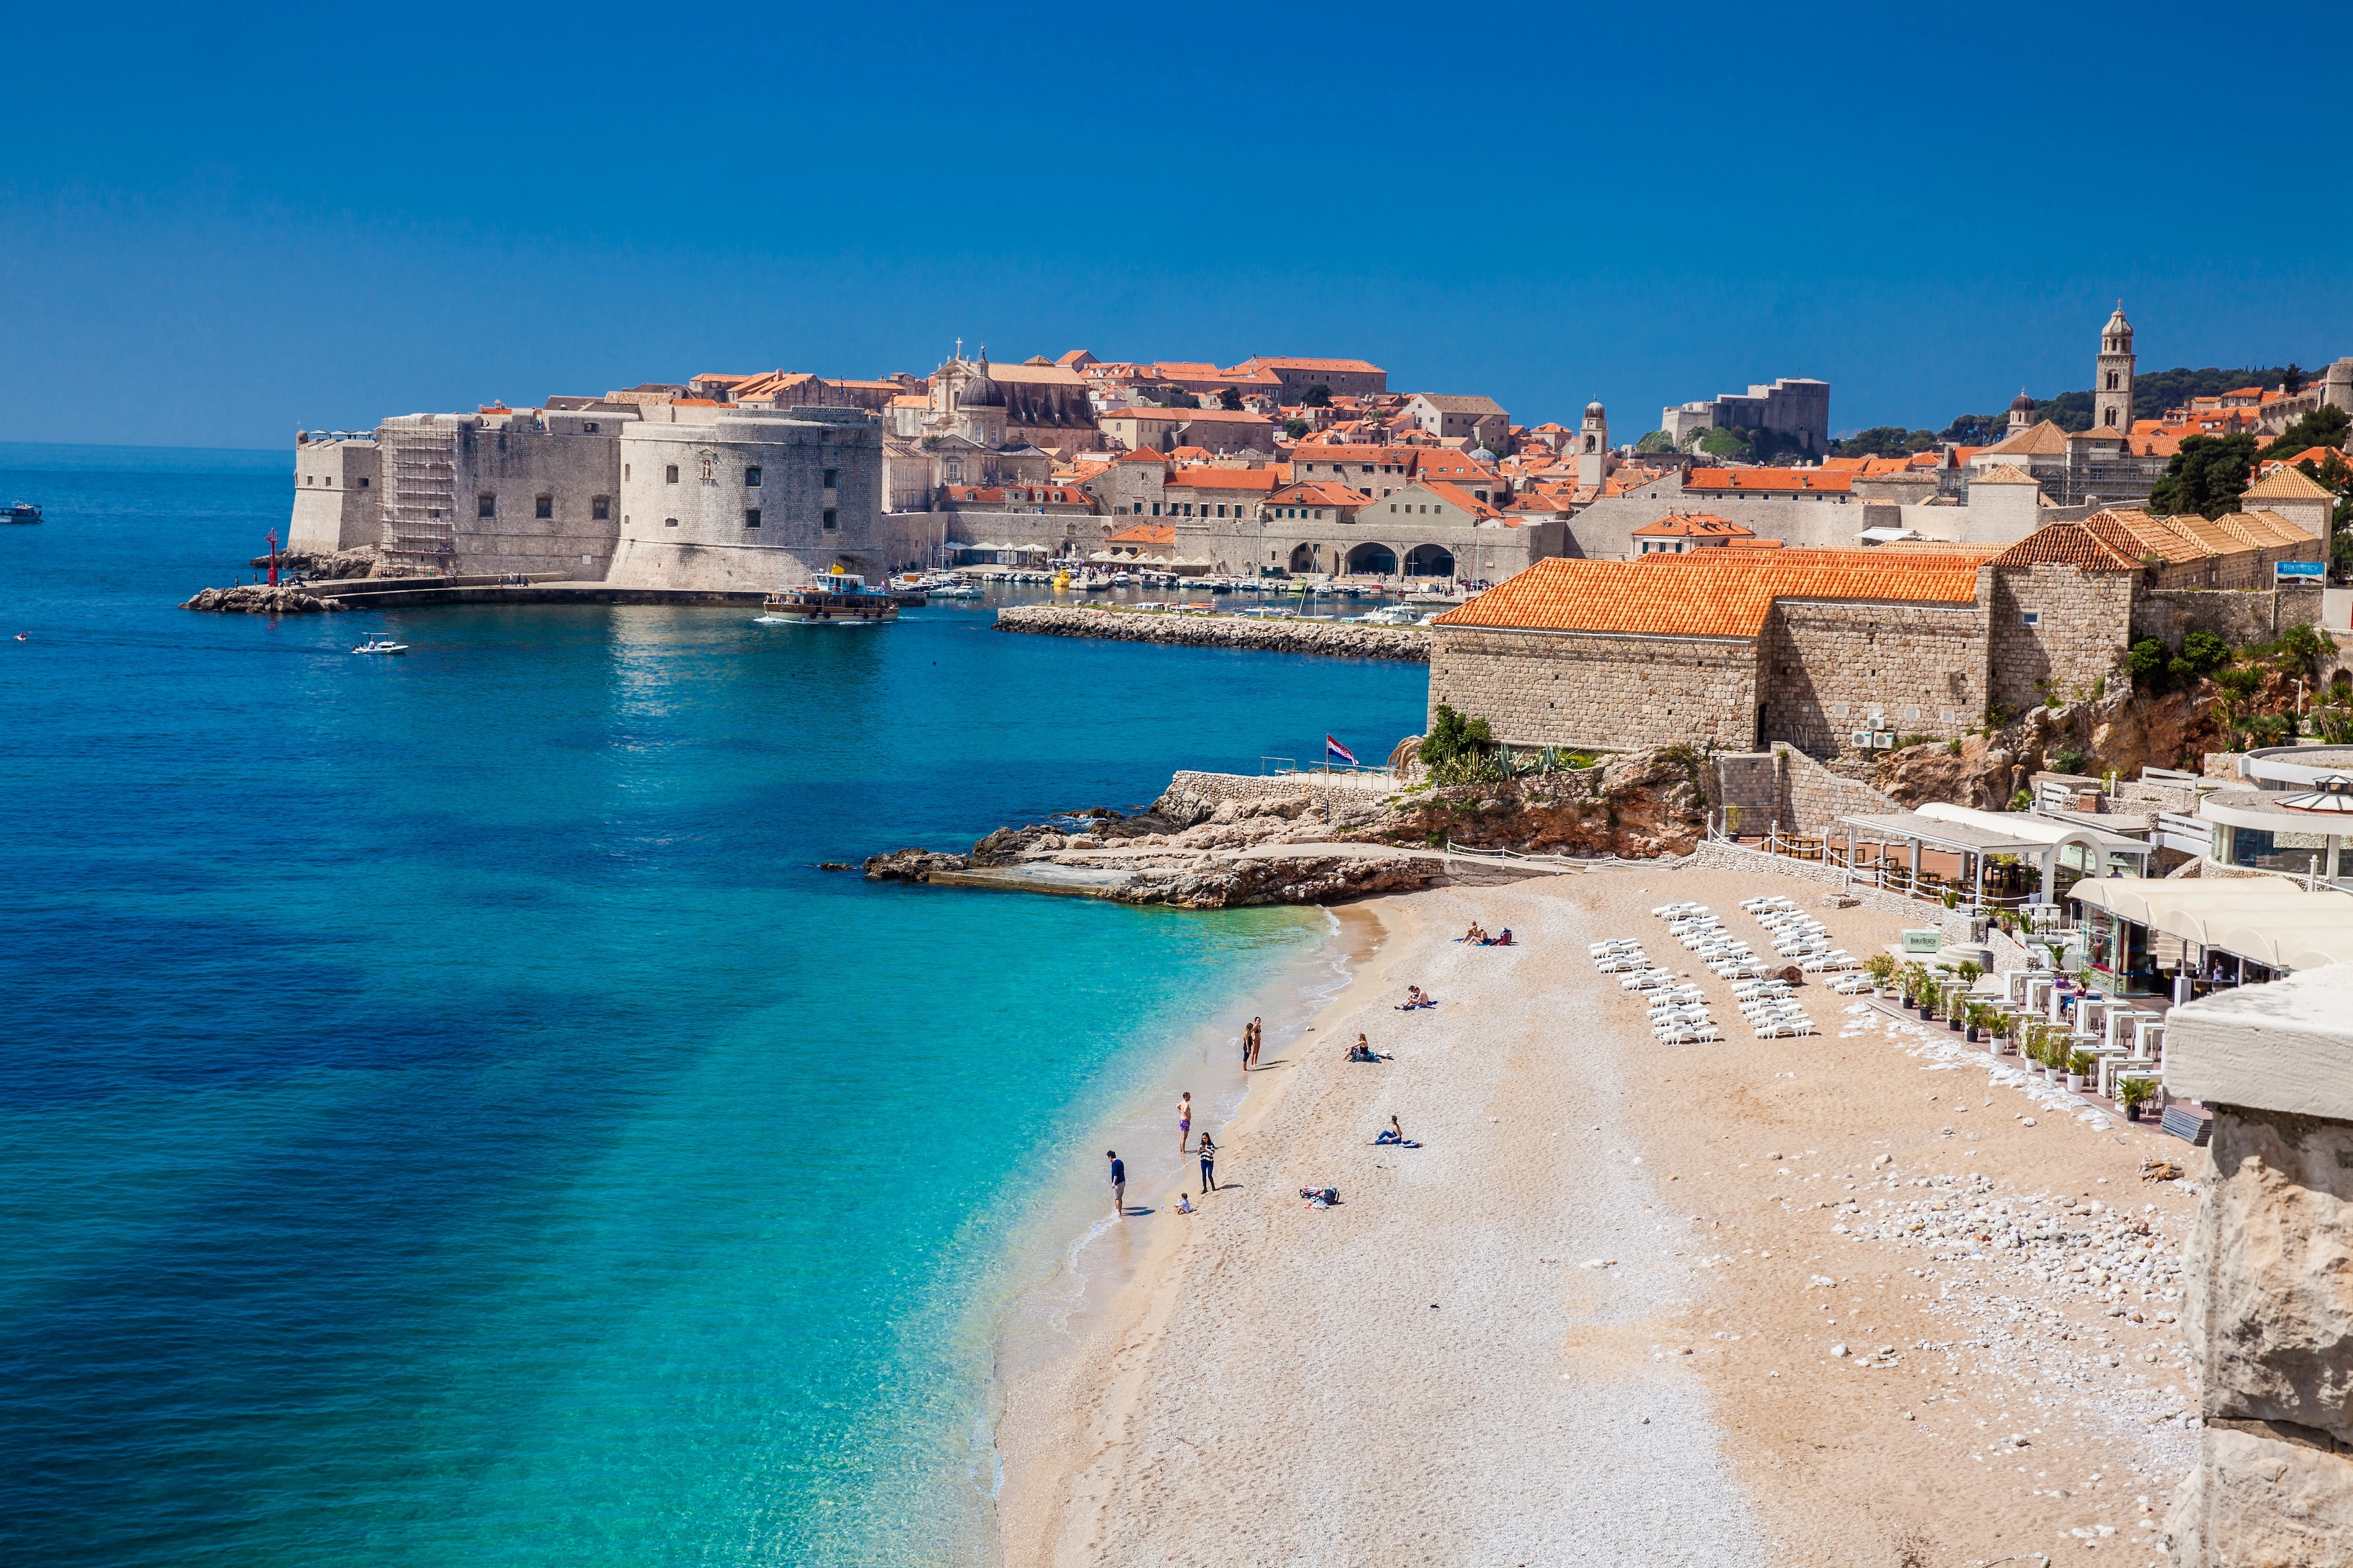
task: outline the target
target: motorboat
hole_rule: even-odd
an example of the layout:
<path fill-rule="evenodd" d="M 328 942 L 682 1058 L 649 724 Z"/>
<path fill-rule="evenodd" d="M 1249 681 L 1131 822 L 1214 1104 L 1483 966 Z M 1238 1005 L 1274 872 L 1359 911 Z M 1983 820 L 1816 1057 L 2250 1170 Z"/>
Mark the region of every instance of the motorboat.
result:
<path fill-rule="evenodd" d="M 399 643 L 385 636 L 380 635 L 372 635 L 361 645 L 353 647 L 350 652 L 359 655 L 399 655 L 409 651 L 409 645 Z"/>
<path fill-rule="evenodd" d="M 976 584 L 961 582 L 930 588 L 929 593 L 932 597 L 946 600 L 973 600 L 984 597 L 984 590 Z"/>
<path fill-rule="evenodd" d="M 36 524 L 43 521 L 43 513 L 38 505 L 29 502 L 18 501 L 0 510 L 0 522 L 18 524 Z"/>
<path fill-rule="evenodd" d="M 819 576 L 810 583 L 765 596 L 760 624 L 867 625 L 896 621 L 901 609 L 900 595 L 885 588 L 870 587 L 861 576 L 838 571 Z"/>

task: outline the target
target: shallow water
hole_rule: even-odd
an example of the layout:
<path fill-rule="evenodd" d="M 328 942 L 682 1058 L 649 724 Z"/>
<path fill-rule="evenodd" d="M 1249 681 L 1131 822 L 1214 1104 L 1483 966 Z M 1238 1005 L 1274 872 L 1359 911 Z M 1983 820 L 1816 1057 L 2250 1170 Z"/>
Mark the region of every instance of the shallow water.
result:
<path fill-rule="evenodd" d="M 460 608 L 269 620 L 181 613 L 177 599 L 229 580 L 286 511 L 284 470 L 79 468 L 17 447 L 0 452 L 0 498 L 41 500 L 50 521 L 0 534 L 0 877 L 15 917 L 0 969 L 0 1558 L 49 1563 L 967 1563 L 986 1557 L 989 1354 L 1002 1305 L 1069 1245 L 1058 1205 L 1170 1058 L 1221 1030 L 1220 1009 L 1317 973 L 1326 920 L 1301 910 L 1186 915 L 1071 900 L 872 885 L 813 865 L 913 843 L 955 847 L 996 825 L 1079 805 L 1140 805 L 1181 765 L 1257 770 L 1261 753 L 1314 756 L 1327 730 L 1370 756 L 1420 724 L 1422 668 L 997 635 L 984 605 L 939 605 L 870 630 L 754 626 L 739 608 Z M 375 629 L 416 645 L 403 659 L 354 659 L 344 650 Z"/>

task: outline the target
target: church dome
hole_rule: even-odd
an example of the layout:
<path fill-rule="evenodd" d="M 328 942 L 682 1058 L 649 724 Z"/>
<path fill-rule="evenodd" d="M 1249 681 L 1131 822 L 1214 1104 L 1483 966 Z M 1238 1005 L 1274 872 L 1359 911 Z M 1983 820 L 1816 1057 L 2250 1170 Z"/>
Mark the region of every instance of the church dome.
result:
<path fill-rule="evenodd" d="M 1586 416 L 1589 418 L 1600 418 L 1605 416 L 1604 406 L 1599 401 L 1588 403 L 1585 411 Z"/>
<path fill-rule="evenodd" d="M 2011 412 L 2031 412 L 2035 405 L 2035 400 L 2022 389 L 2021 392 L 2010 405 Z"/>
<path fill-rule="evenodd" d="M 2125 315 L 2120 300 L 2104 330 L 2105 335 L 2119 337 L 2128 340 L 2132 334 L 2132 329 Z"/>
<path fill-rule="evenodd" d="M 1002 390 L 995 381 L 983 373 L 965 382 L 957 395 L 958 408 L 1006 407 L 1006 400 Z"/>
<path fill-rule="evenodd" d="M 1484 463 L 1491 463 L 1496 460 L 1496 454 L 1482 446 L 1473 450 L 1470 455 L 1472 460 Z"/>

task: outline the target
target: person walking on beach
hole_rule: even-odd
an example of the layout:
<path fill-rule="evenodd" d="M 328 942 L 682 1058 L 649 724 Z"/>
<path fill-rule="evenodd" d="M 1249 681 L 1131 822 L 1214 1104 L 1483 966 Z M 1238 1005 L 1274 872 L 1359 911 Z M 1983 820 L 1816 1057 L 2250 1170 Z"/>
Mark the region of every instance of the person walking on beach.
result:
<path fill-rule="evenodd" d="M 1125 1178 L 1124 1163 L 1117 1155 L 1115 1150 L 1107 1151 L 1107 1157 L 1110 1161 L 1110 1179 L 1113 1187 L 1115 1214 L 1124 1220 L 1125 1214 L 1124 1193 Z"/>
<path fill-rule="evenodd" d="M 1253 1037 L 1250 1027 L 1246 1025 L 1240 1041 L 1242 1070 L 1246 1073 L 1250 1070 L 1253 1043 Z"/>
<path fill-rule="evenodd" d="M 1207 1130 L 1199 1137 L 1198 1148 L 1201 1174 L 1203 1194 L 1215 1189 L 1214 1164 L 1216 1147 Z"/>
<path fill-rule="evenodd" d="M 1177 1110 L 1180 1127 L 1180 1155 L 1186 1152 L 1189 1143 L 1189 1131 L 1192 1113 L 1191 1096 L 1188 1090 L 1182 1095 Z"/>
<path fill-rule="evenodd" d="M 1262 1024 L 1260 1018 L 1254 1016 L 1249 1026 L 1249 1065 L 1254 1068 L 1258 1066 L 1262 1044 Z"/>

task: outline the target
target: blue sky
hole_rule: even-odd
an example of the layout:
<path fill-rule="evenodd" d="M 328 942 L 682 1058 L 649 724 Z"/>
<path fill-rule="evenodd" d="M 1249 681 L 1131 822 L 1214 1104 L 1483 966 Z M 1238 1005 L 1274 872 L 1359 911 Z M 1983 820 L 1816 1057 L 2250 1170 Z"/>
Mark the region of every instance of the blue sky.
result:
<path fill-rule="evenodd" d="M 1925 425 L 2088 384 L 2097 327 L 2123 296 L 2147 366 L 2320 361 L 2353 351 L 2352 209 L 2331 94 L 2353 46 L 2353 8 L 1797 6 L 1482 9 L 924 5 L 559 7 L 9 7 L 0 18 L 11 105 L 0 148 L 0 439 L 275 447 L 296 429 L 723 371 L 928 372 L 960 336 L 1004 359 L 1085 346 L 1103 357 L 1237 360 L 1252 353 L 1367 356 L 1401 389 L 1490 393 L 1531 424 L 1605 399 L 1620 439 L 1651 428 L 1660 405 L 1786 374 L 1831 379 L 1834 426 Z"/>

